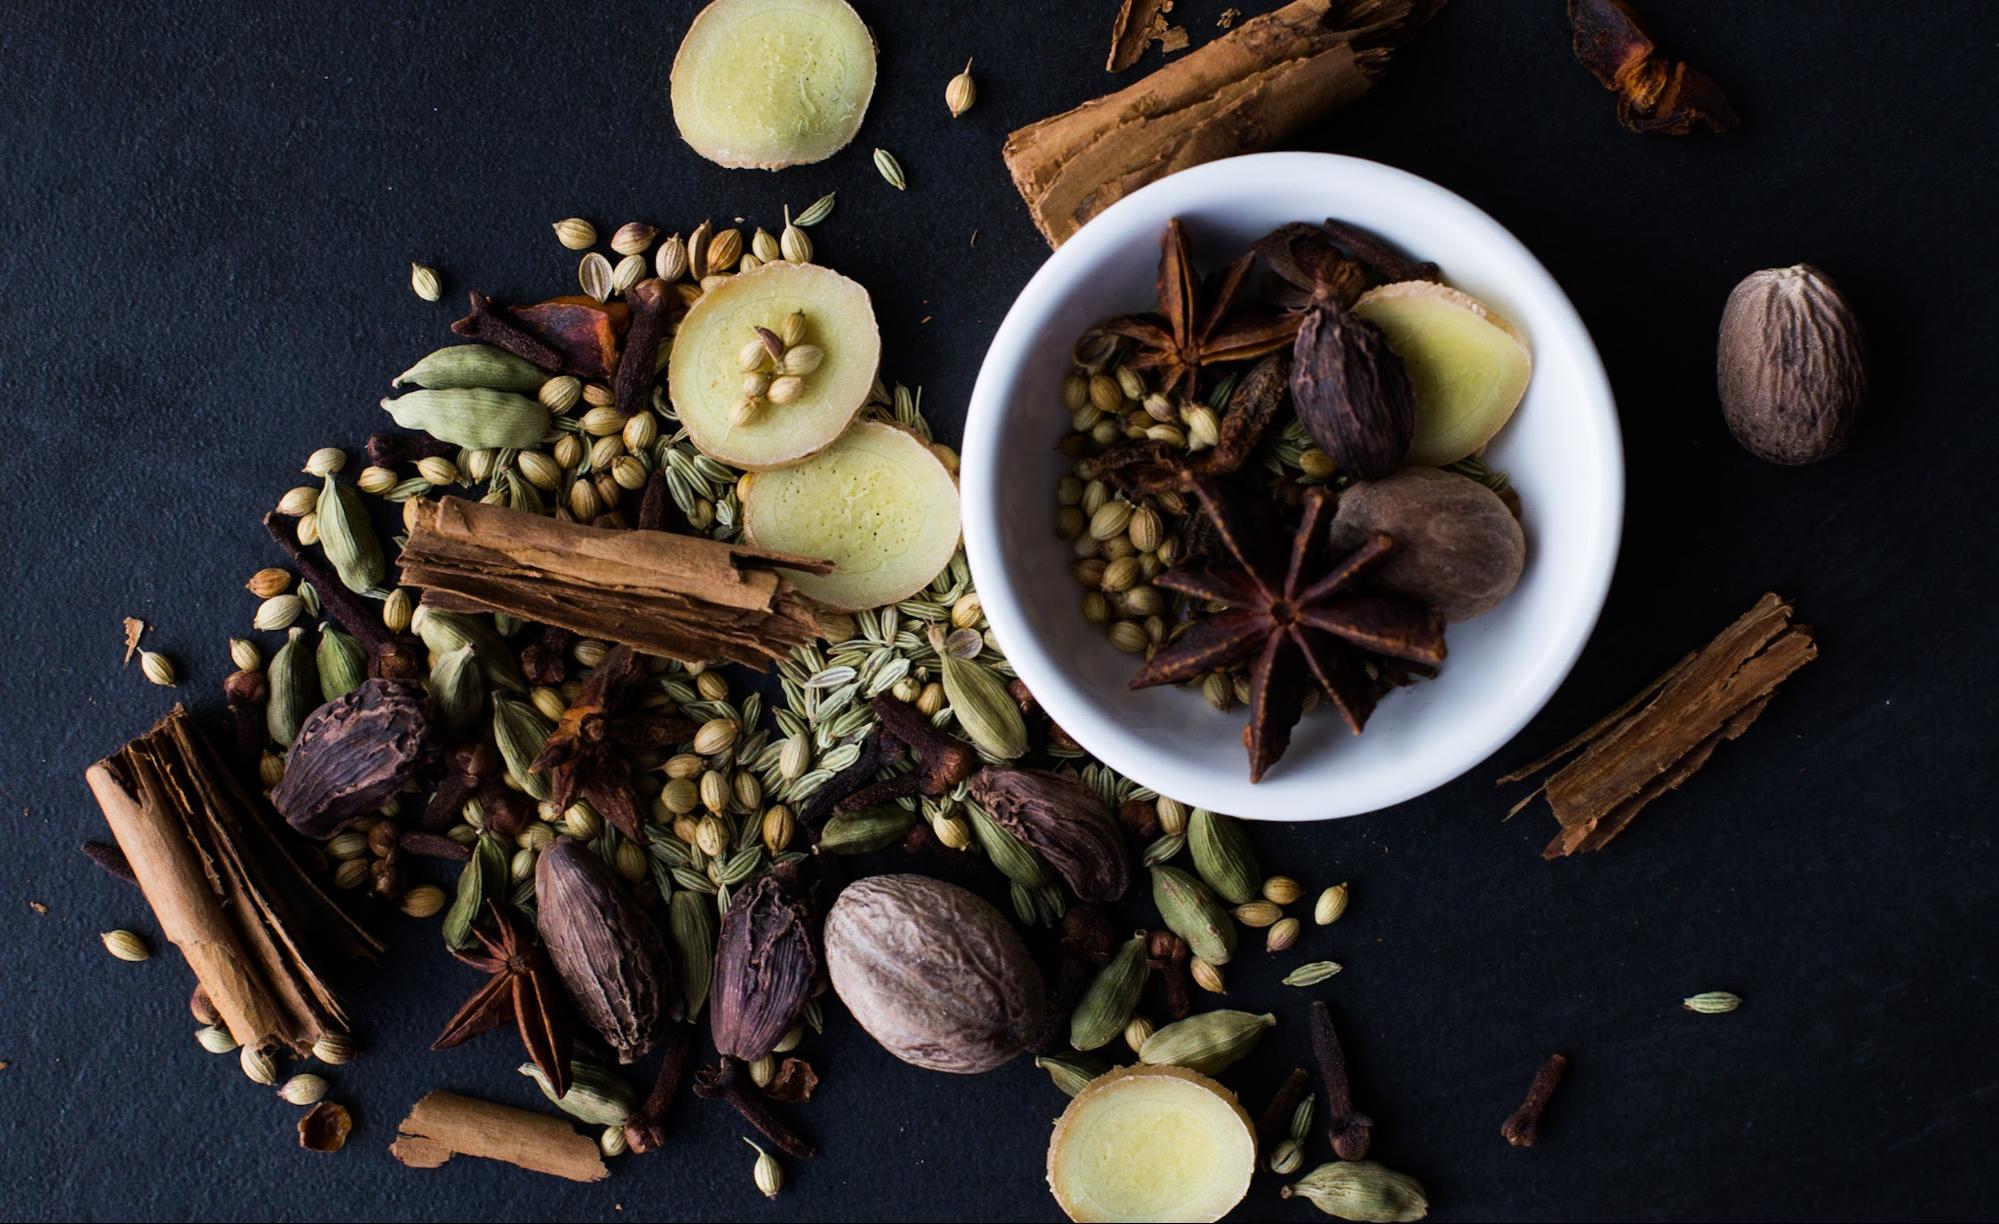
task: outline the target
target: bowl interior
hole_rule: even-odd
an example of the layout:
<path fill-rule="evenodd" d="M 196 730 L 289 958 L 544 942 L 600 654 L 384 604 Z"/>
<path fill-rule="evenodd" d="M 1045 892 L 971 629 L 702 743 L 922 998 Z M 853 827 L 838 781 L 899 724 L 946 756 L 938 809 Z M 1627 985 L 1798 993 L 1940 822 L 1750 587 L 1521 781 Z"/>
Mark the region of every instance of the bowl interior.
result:
<path fill-rule="evenodd" d="M 962 455 L 966 542 L 977 585 L 1001 647 L 1052 717 L 1093 754 L 1144 785 L 1196 805 L 1255 819 L 1315 819 L 1373 810 L 1418 795 L 1461 774 L 1510 738 L 1545 702 L 1579 653 L 1600 609 L 1615 557 L 1622 512 L 1622 456 L 1608 383 L 1585 328 L 1552 278 L 1510 234 L 1471 204 L 1425 180 L 1373 163 L 1323 154 L 1281 153 L 1232 159 L 1184 171 L 1127 198 L 1090 223 L 1054 254 L 1021 295 L 996 335 L 975 388 Z M 1529 559 L 1518 589 L 1494 612 L 1450 628 L 1448 658 L 1438 678 L 1386 696 L 1358 738 L 1324 706 L 1300 722 L 1287 755 L 1257 785 L 1248 783 L 1242 708 L 1216 713 L 1193 691 L 1170 687 L 1132 693 L 1127 684 L 1137 663 L 1081 618 L 1071 547 L 1053 536 L 1054 487 L 1068 466 L 1054 448 L 1068 427 L 1060 390 L 1071 345 L 1084 330 L 1109 315 L 1150 308 L 1162 228 L 1175 215 L 1187 225 L 1200 269 L 1210 269 L 1280 223 L 1336 216 L 1375 231 L 1420 258 L 1437 260 L 1449 282 L 1483 300 L 1528 335 L 1535 367 L 1524 403 L 1487 452 L 1490 464 L 1509 472 L 1522 500 Z"/>

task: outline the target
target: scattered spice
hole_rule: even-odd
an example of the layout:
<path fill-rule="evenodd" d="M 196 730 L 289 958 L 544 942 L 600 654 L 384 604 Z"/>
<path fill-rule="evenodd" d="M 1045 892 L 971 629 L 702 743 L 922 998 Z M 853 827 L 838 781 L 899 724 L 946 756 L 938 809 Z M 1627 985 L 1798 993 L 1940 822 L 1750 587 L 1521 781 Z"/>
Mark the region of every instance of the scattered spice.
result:
<path fill-rule="evenodd" d="M 1698 126 L 1719 134 L 1736 126 L 1739 120 L 1721 89 L 1711 78 L 1686 63 L 1663 56 L 1626 0 L 1568 0 L 1575 56 L 1604 88 L 1618 94 L 1618 120 L 1628 131 L 1686 135 Z"/>
<path fill-rule="evenodd" d="M 1122 72 L 1136 64 L 1148 43 L 1163 40 L 1167 32 L 1166 14 L 1172 11 L 1175 0 L 1123 0 L 1113 25 L 1112 42 L 1106 68 L 1110 73 Z"/>
<path fill-rule="evenodd" d="M 433 1049 L 449 1049 L 472 1037 L 513 1023 L 533 1064 L 541 1069 L 558 1097 L 568 1090 L 573 1039 L 570 1012 L 540 946 L 529 941 L 508 913 L 489 900 L 491 934 L 484 927 L 472 929 L 484 952 L 471 954 L 449 949 L 461 961 L 491 976 L 458 1010 L 432 1044 Z"/>
<path fill-rule="evenodd" d="M 435 269 L 412 261 L 410 268 L 410 282 L 412 290 L 423 301 L 434 302 L 440 299 L 442 292 L 441 278 Z"/>
<path fill-rule="evenodd" d="M 1298 0 L 1249 21 L 1124 89 L 1014 131 L 1005 142 L 1004 159 L 1034 221 L 1052 247 L 1060 244 L 1092 217 L 1136 189 L 1186 166 L 1264 148 L 1366 94 L 1395 55 L 1427 22 L 1439 5 L 1433 0 Z"/>
<path fill-rule="evenodd" d="M 608 1175 L 597 1143 L 561 1119 L 438 1090 L 421 1098 L 402 1122 L 389 1152 L 410 1168 L 437 1168 L 459 1154 L 510 1163 L 520 1168 L 583 1182 L 601 1181 Z"/>
<path fill-rule="evenodd" d="M 1740 997 L 1729 992 L 1721 991 L 1714 991 L 1695 995 L 1683 1000 L 1683 1009 L 1698 1014 L 1708 1015 L 1729 1013 L 1737 1009 L 1743 1003 Z"/>
<path fill-rule="evenodd" d="M 906 191 L 906 180 L 900 164 L 893 154 L 879 147 L 873 151 L 873 163 L 878 172 L 887 183 L 898 191 Z"/>
<path fill-rule="evenodd" d="M 1563 1078 L 1569 1060 L 1564 1054 L 1556 1053 L 1550 1055 L 1536 1074 L 1521 1105 L 1502 1124 L 1500 1132 L 1509 1144 L 1518 1147 L 1532 1147 L 1537 1139 L 1540 1120 L 1553 1093 Z"/>
<path fill-rule="evenodd" d="M 297 1126 L 300 1147 L 310 1151 L 329 1154 L 338 1152 L 343 1148 L 352 1128 L 352 1117 L 346 1107 L 336 1102 L 322 1100 L 300 1119 Z"/>
<path fill-rule="evenodd" d="M 1544 794 L 1562 829 L 1543 851 L 1544 859 L 1601 849 L 1625 829 L 1642 808 L 1680 786 L 1706 763 L 1719 743 L 1738 738 L 1764 710 L 1777 686 L 1818 654 L 1809 627 L 1792 623 L 1793 605 L 1767 593 L 1711 643 L 1677 663 L 1630 700 L 1546 756 L 1500 779 L 1500 785 L 1523 780 L 1568 760 L 1511 809 L 1510 817 Z"/>
<path fill-rule="evenodd" d="M 1310 1010 L 1310 1037 L 1326 1114 L 1326 1122 L 1332 1150 L 1343 1161 L 1362 1161 L 1370 1148 L 1373 1125 L 1371 1118 L 1355 1109 L 1352 1101 L 1346 1060 L 1327 1002 L 1320 1000 L 1312 1003 Z"/>
<path fill-rule="evenodd" d="M 123 663 L 129 665 L 138 646 L 141 638 L 147 627 L 143 621 L 134 617 L 124 617 L 123 622 L 125 648 Z"/>
<path fill-rule="evenodd" d="M 947 83 L 945 98 L 947 108 L 953 118 L 960 117 L 973 106 L 977 95 L 976 84 L 970 73 L 972 60 L 968 58 L 964 69 Z"/>

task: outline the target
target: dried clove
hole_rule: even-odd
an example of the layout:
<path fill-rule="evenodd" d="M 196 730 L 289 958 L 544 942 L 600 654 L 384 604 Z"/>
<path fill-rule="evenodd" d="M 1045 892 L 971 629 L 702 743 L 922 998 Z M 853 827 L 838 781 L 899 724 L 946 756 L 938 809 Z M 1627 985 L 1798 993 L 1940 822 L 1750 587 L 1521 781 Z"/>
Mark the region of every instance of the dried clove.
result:
<path fill-rule="evenodd" d="M 399 831 L 397 844 L 399 849 L 407 853 L 461 863 L 470 861 L 472 854 L 470 847 L 441 834 L 419 830 L 404 829 Z"/>
<path fill-rule="evenodd" d="M 1509 1144 L 1519 1147 L 1532 1147 L 1538 1136 L 1538 1125 L 1552 1094 L 1563 1078 L 1568 1061 L 1565 1055 L 1558 1052 L 1550 1055 L 1534 1077 L 1523 1102 L 1502 1124 L 1500 1132 Z"/>
<path fill-rule="evenodd" d="M 426 458 L 440 457 L 451 458 L 458 454 L 459 448 L 454 444 L 441 441 L 421 433 L 383 433 L 371 434 L 366 443 L 366 452 L 372 465 L 388 468 L 401 464 L 415 464 Z"/>
<path fill-rule="evenodd" d="M 268 738 L 266 711 L 269 694 L 269 682 L 264 672 L 238 670 L 230 674 L 224 681 L 224 694 L 235 728 L 236 751 L 239 763 L 250 770 L 256 767 Z"/>
<path fill-rule="evenodd" d="M 1185 1019 L 1191 1009 L 1191 983 L 1189 971 L 1190 950 L 1185 940 L 1170 930 L 1161 928 L 1151 931 L 1148 937 L 1148 965 L 1159 977 L 1166 996 L 1166 1011 L 1171 1020 Z"/>
<path fill-rule="evenodd" d="M 789 1120 L 777 1105 L 757 1092 L 743 1087 L 747 1076 L 735 1060 L 724 1057 L 716 1067 L 703 1069 L 695 1074 L 694 1093 L 704 1099 L 720 1099 L 731 1105 L 743 1118 L 786 1154 L 802 1159 L 811 1158 L 817 1149 Z"/>
<path fill-rule="evenodd" d="M 849 812 L 912 794 L 935 796 L 949 792 L 968 777 L 979 761 L 976 752 L 968 745 L 936 728 L 910 704 L 898 700 L 887 693 L 870 700 L 880 722 L 880 731 L 911 752 L 919 763 L 918 771 L 867 784 L 835 803 L 833 812 Z"/>
<path fill-rule="evenodd" d="M 86 858 L 108 874 L 126 883 L 136 885 L 138 881 L 123 851 L 113 843 L 88 840 L 81 843 L 79 848 Z"/>
<path fill-rule="evenodd" d="M 1626 0 L 1570 0 L 1568 7 L 1575 56 L 1604 88 L 1618 94 L 1617 119 L 1629 132 L 1686 135 L 1698 126 L 1718 134 L 1736 126 L 1739 120 L 1721 89 L 1710 77 L 1684 62 L 1663 56 Z"/>
<path fill-rule="evenodd" d="M 440 833 L 457 820 L 466 800 L 472 798 L 487 784 L 501 778 L 501 762 L 497 749 L 489 740 L 483 740 L 453 749 L 447 756 L 447 772 L 440 781 L 421 819 L 422 828 L 433 833 Z"/>
<path fill-rule="evenodd" d="M 1257 1120 L 1256 1131 L 1259 1152 L 1266 1158 L 1276 1147 L 1290 1136 L 1290 1129 L 1297 1106 L 1308 1092 L 1311 1078 L 1305 1068 L 1294 1068 L 1280 1085 Z"/>
<path fill-rule="evenodd" d="M 453 333 L 489 344 L 518 356 L 543 369 L 553 372 L 562 368 L 562 357 L 555 349 L 535 336 L 501 309 L 492 299 L 476 291 L 469 291 L 469 314 L 450 325 Z"/>
<path fill-rule="evenodd" d="M 302 580 L 312 584 L 330 618 L 365 647 L 370 654 L 369 675 L 398 681 L 417 678 L 427 672 L 426 653 L 420 642 L 411 637 L 391 634 L 365 599 L 348 590 L 329 566 L 323 563 L 315 553 L 298 542 L 291 522 L 269 513 L 263 519 L 268 533 L 299 571 Z"/>
<path fill-rule="evenodd" d="M 658 366 L 658 351 L 671 319 L 670 307 L 684 307 L 681 298 L 660 279 L 647 279 L 634 286 L 624 294 L 631 314 L 631 320 L 617 364 L 614 385 L 615 402 L 619 410 L 629 416 L 647 407 L 647 394 L 654 382 Z"/>
<path fill-rule="evenodd" d="M 1119 822 L 1127 836 L 1142 844 L 1151 841 L 1160 830 L 1156 804 L 1150 801 L 1133 799 L 1126 801 L 1119 806 L 1117 814 Z"/>
<path fill-rule="evenodd" d="M 642 494 L 635 525 L 638 530 L 665 530 L 667 508 L 670 503 L 670 494 L 664 468 L 654 468 L 648 478 Z"/>
<path fill-rule="evenodd" d="M 558 686 L 566 680 L 570 651 L 578 636 L 571 631 L 552 625 L 543 626 L 530 643 L 521 649 L 519 657 L 522 673 L 530 684 L 552 686 Z"/>
<path fill-rule="evenodd" d="M 626 1140 L 632 1152 L 641 1154 L 658 1149 L 666 1139 L 665 1122 L 677 1096 L 694 1052 L 695 1029 L 692 1023 L 682 1021 L 671 1026 L 652 1090 L 638 1111 L 624 1125 Z"/>
<path fill-rule="evenodd" d="M 873 782 L 876 774 L 896 760 L 899 749 L 897 742 L 883 728 L 877 727 L 862 740 L 860 757 L 826 782 L 798 814 L 798 825 L 808 829 L 818 829 L 846 799 Z"/>
<path fill-rule="evenodd" d="M 1310 1011 L 1310 1039 L 1317 1067 L 1332 1150 L 1342 1160 L 1355 1161 L 1364 1160 L 1371 1142 L 1373 1120 L 1356 1110 L 1352 1103 L 1348 1073 L 1343 1051 L 1327 1004 L 1323 1000 L 1312 1003 Z"/>
<path fill-rule="evenodd" d="M 1106 910 L 1095 904 L 1081 901 L 1063 911 L 1060 928 L 1061 959 L 1046 992 L 1047 1000 L 1043 1019 L 1027 1049 L 1037 1054 L 1068 1047 L 1071 1013 L 1096 974 L 1097 969 L 1107 963 L 1116 950 L 1119 941 Z"/>

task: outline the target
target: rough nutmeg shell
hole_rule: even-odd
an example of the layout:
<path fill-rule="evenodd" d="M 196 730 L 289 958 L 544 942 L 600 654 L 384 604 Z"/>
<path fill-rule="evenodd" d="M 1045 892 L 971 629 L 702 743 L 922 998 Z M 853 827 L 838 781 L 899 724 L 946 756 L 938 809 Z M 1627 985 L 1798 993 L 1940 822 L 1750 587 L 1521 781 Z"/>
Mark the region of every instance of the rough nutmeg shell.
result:
<path fill-rule="evenodd" d="M 1323 303 L 1307 311 L 1294 344 L 1291 387 L 1297 414 L 1314 441 L 1326 451 L 1340 471 L 1357 479 L 1377 479 L 1395 472 L 1407 455 L 1414 435 L 1416 411 L 1414 386 L 1404 365 L 1376 325 Z"/>
<path fill-rule="evenodd" d="M 626 1064 L 635 1061 L 650 1049 L 663 1017 L 672 980 L 665 945 L 656 926 L 630 897 L 623 883 L 603 858 L 581 844 L 564 838 L 540 853 L 535 867 L 536 925 L 551 963 L 582 1017 Z"/>
<path fill-rule="evenodd" d="M 369 679 L 338 698 L 320 706 L 304 719 L 286 762 L 284 776 L 271 795 L 274 806 L 297 831 L 314 838 L 327 838 L 348 822 L 374 812 L 399 792 L 424 757 L 430 734 L 422 685 L 407 681 Z"/>
<path fill-rule="evenodd" d="M 1122 897 L 1129 887 L 1128 851 L 1116 818 L 1099 794 L 1075 778 L 1047 771 L 1009 768 L 984 768 L 970 780 L 970 796 L 995 822 L 1039 854 L 1063 879 L 1081 901 L 1113 901 Z"/>
<path fill-rule="evenodd" d="M 1002 1065 L 1026 1047 L 1040 1025 L 1045 1005 L 1042 979 L 1021 938 L 994 907 L 963 888 L 923 876 L 894 874 L 866 878 L 846 887 L 828 913 L 824 934 L 828 970 L 835 991 L 862 1027 L 899 1060 L 927 1069 L 962 1074 L 983 1072 Z"/>
<path fill-rule="evenodd" d="M 1771 462 L 1794 465 L 1820 461 L 1843 449 L 1866 398 L 1868 380 L 1862 331 L 1850 307 L 1831 278 L 1808 264 L 1751 273 L 1731 292 L 1720 323 L 1717 357 L 1717 385 L 1725 422 L 1738 441 L 1751 453 Z"/>

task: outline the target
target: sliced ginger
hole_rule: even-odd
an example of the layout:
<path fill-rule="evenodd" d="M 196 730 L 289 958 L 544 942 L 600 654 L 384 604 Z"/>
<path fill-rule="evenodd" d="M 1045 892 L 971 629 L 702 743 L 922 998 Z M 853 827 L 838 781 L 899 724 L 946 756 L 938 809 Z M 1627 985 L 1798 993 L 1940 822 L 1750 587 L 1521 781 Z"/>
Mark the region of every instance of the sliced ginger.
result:
<path fill-rule="evenodd" d="M 860 127 L 876 82 L 875 44 L 869 30 L 846 0 L 715 0 L 697 15 L 681 44 L 672 69 L 670 91 L 674 118 L 684 140 L 704 157 L 723 166 L 772 169 L 824 160 L 850 142 Z"/>
<path fill-rule="evenodd" d="M 1073 1221 L 1216 1221 L 1240 1202 L 1249 1187 L 1256 1163 L 1256 1142 L 1251 1119 L 1228 1090 L 1204 1075 L 1180 1067 L 1138 1066 L 1111 1071 L 1079 1091 L 1056 1123 L 1048 1154 L 1048 1183 L 1059 1205 Z"/>
<path fill-rule="evenodd" d="M 736 275 L 701 297 L 687 314 L 671 347 L 667 386 L 675 410 L 697 448 L 725 464 L 751 471 L 799 463 L 833 443 L 846 429 L 865 402 L 879 364 L 880 338 L 868 294 L 860 284 L 818 265 L 774 262 L 752 272 Z M 777 331 L 794 311 L 804 316 L 804 341 L 822 351 L 822 362 L 801 379 L 796 398 L 784 404 L 766 403 L 743 421 L 737 410 L 743 399 L 745 373 L 738 359 L 760 326 Z"/>
<path fill-rule="evenodd" d="M 1441 466 L 1477 453 L 1504 426 L 1522 400 L 1531 375 L 1531 356 L 1523 336 L 1472 296 L 1428 280 L 1385 284 L 1364 294 L 1353 304 L 1353 313 L 1377 325 L 1406 366 L 1414 384 L 1417 411 L 1414 437 L 1405 462 L 1410 465 Z"/>
<path fill-rule="evenodd" d="M 840 440 L 801 465 L 751 474 L 740 485 L 746 537 L 757 547 L 832 560 L 836 568 L 831 574 L 790 574 L 801 593 L 831 609 L 854 612 L 898 602 L 922 590 L 951 560 L 961 537 L 956 480 L 930 447 L 911 432 L 890 424 L 866 421 L 855 424 Z"/>

